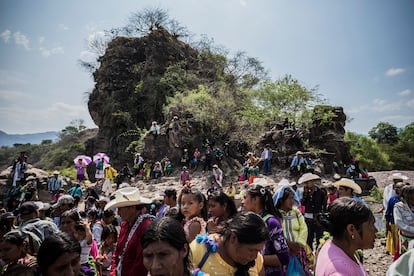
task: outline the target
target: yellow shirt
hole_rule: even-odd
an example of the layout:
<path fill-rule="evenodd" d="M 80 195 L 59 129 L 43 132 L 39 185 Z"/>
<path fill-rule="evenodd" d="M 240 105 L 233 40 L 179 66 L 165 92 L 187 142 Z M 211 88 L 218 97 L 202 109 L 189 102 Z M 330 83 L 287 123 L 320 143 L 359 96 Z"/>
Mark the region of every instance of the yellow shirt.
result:
<path fill-rule="evenodd" d="M 220 275 L 225 276 L 232 275 L 236 272 L 236 268 L 230 265 L 222 259 L 219 253 L 211 253 L 201 269 L 202 272 L 209 273 L 211 276 L 216 275 Z M 205 243 L 199 243 L 195 240 L 193 240 L 190 245 L 191 252 L 192 262 L 195 268 L 199 264 L 205 253 L 207 249 Z M 260 272 L 263 268 L 263 257 L 259 252 L 255 261 L 255 266 L 249 269 L 249 276 L 258 276 Z M 216 239 L 218 235 L 213 233 L 210 237 Z"/>
<path fill-rule="evenodd" d="M 308 229 L 303 216 L 297 208 L 293 207 L 292 211 L 287 212 L 283 211 L 284 210 L 279 209 L 283 217 L 282 224 L 283 232 L 286 239 L 293 242 L 297 242 L 305 246 L 307 242 Z"/>

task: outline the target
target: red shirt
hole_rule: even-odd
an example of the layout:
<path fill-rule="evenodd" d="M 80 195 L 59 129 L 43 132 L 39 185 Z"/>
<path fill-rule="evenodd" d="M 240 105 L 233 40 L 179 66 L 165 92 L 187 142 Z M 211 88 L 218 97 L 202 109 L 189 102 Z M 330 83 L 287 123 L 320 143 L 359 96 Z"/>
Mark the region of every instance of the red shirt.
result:
<path fill-rule="evenodd" d="M 152 223 L 151 219 L 145 218 L 140 224 L 131 238 L 126 249 L 125 254 L 123 260 L 122 268 L 121 272 L 122 276 L 126 276 L 147 275 L 148 273 L 147 269 L 143 266 L 143 257 L 141 243 L 140 239 L 145 229 Z M 119 260 L 120 259 L 127 239 L 133 225 L 129 225 L 126 221 L 122 221 L 121 228 L 116 247 L 115 251 L 112 256 L 111 272 L 110 275 L 112 276 L 116 276 L 116 270 Z"/>

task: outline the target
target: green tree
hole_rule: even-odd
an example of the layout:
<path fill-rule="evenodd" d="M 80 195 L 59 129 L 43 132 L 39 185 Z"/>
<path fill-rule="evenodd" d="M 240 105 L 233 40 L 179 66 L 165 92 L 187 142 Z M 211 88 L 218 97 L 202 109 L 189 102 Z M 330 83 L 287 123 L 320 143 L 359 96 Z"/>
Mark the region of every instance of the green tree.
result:
<path fill-rule="evenodd" d="M 397 127 L 389 123 L 385 122 L 379 122 L 377 126 L 373 127 L 368 133 L 370 137 L 380 144 L 392 144 L 398 142 L 398 134 Z"/>
<path fill-rule="evenodd" d="M 356 160 L 360 160 L 360 166 L 361 168 L 365 167 L 370 170 L 391 169 L 393 164 L 390 160 L 389 155 L 381 149 L 377 143 L 372 139 L 368 137 L 351 132 L 346 132 L 344 137 L 346 141 L 350 144 L 350 151 L 351 155 L 355 156 Z"/>
<path fill-rule="evenodd" d="M 287 117 L 290 121 L 304 123 L 309 123 L 309 119 L 310 119 L 308 111 L 317 103 L 323 103 L 324 101 L 317 92 L 318 88 L 316 87 L 309 89 L 304 86 L 296 79 L 289 75 L 286 76 L 274 82 L 267 81 L 263 83 L 257 94 L 256 100 L 260 108 L 267 113 L 267 117 L 274 120 L 280 120 Z M 305 116 L 308 120 L 304 120 Z"/>

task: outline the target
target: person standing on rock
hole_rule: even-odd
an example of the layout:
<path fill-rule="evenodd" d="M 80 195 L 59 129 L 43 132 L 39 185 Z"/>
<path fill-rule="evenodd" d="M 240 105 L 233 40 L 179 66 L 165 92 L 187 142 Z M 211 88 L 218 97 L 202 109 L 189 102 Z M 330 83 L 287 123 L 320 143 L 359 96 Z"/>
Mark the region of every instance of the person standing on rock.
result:
<path fill-rule="evenodd" d="M 57 194 L 62 187 L 63 186 L 62 181 L 62 180 L 59 176 L 60 172 L 56 170 L 53 172 L 53 176 L 50 179 L 48 185 L 48 189 L 52 196 L 52 198 Z"/>
<path fill-rule="evenodd" d="M 264 150 L 262 151 L 261 158 L 260 158 L 263 162 L 263 174 L 266 175 L 270 175 L 271 173 L 271 169 L 272 153 L 272 149 L 271 149 L 269 144 L 266 144 Z"/>
<path fill-rule="evenodd" d="M 150 131 L 150 132 L 153 137 L 153 141 L 155 142 L 157 138 L 160 133 L 160 128 L 156 121 L 153 121 L 149 131 Z"/>

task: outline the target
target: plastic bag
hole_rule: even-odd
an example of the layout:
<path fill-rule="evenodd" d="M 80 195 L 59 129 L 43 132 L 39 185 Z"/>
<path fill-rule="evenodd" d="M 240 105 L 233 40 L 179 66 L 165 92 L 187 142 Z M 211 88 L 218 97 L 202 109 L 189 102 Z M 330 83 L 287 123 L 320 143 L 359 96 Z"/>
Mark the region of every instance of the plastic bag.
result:
<path fill-rule="evenodd" d="M 287 268 L 286 275 L 291 276 L 306 276 L 306 275 L 299 260 L 296 256 L 291 256 L 289 263 Z"/>

